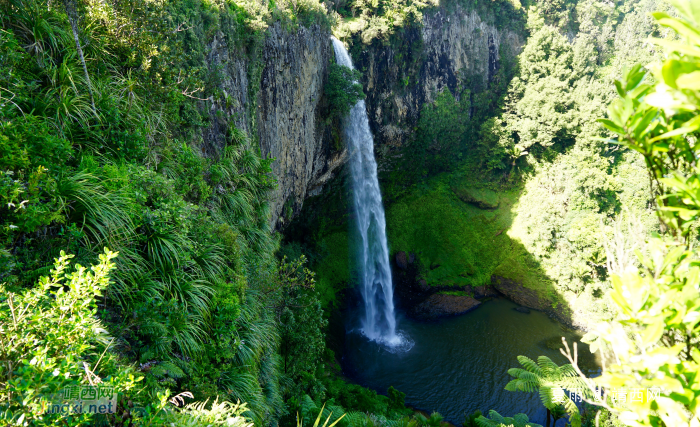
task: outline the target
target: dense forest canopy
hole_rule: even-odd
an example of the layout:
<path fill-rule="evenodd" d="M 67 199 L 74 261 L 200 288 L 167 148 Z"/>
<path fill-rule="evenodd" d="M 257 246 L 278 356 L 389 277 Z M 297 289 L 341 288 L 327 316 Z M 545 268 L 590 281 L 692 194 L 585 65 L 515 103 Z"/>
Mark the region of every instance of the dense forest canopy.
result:
<path fill-rule="evenodd" d="M 599 378 L 587 378 L 579 368 L 575 349 L 564 342 L 568 364 L 559 366 L 547 358 L 519 358 L 506 390 L 536 392 L 556 424 L 562 417 L 573 426 L 700 426 L 700 290 L 696 244 L 700 202 L 696 143 L 700 122 L 700 4 L 692 0 L 529 0 L 372 1 L 82 0 L 0 0 L 0 425 L 316 425 L 347 427 L 439 427 L 441 414 L 421 414 L 406 406 L 404 393 L 391 387 L 381 394 L 345 380 L 328 337 L 328 324 L 353 282 L 347 200 L 337 197 L 342 175 L 324 194 L 311 200 L 282 234 L 270 226 L 270 195 L 278 180 L 260 149 L 256 123 L 264 43 L 271 26 L 290 33 L 312 27 L 341 38 L 353 51 L 406 48 L 402 37 L 433 13 L 475 12 L 500 31 L 521 35 L 523 44 L 517 55 L 503 47 L 498 68 L 485 87 L 467 75 L 454 87 L 442 87 L 424 103 L 405 146 L 387 148 L 380 176 L 387 207 L 387 233 L 394 248 L 418 254 L 418 278 L 426 287 L 450 286 L 468 293 L 498 277 L 533 291 L 551 308 L 589 331 L 586 341 L 610 361 Z M 218 120 L 209 103 L 239 104 L 221 87 L 223 69 L 211 66 L 208 54 L 214 40 L 223 42 L 246 58 L 246 124 L 227 122 L 222 145 L 205 144 L 207 126 Z M 339 130 L 350 107 L 363 97 L 363 74 L 330 62 L 325 73 L 320 116 L 335 140 L 334 153 L 344 149 Z M 45 406 L 66 387 L 108 385 L 118 396 L 115 412 L 105 415 L 48 413 Z M 595 400 L 599 388 L 661 388 L 662 397 L 627 405 L 611 399 Z M 537 426 L 526 414 L 467 415 L 463 426 Z M 593 405 L 582 410 L 563 394 L 574 387 Z M 397 92 L 408 90 L 417 77 L 409 74 L 395 85 Z"/>

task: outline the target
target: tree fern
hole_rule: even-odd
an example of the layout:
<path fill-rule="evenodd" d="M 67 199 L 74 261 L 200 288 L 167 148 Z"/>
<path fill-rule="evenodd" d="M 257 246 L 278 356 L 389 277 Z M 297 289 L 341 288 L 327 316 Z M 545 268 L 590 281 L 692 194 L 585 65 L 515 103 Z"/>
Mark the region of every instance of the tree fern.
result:
<path fill-rule="evenodd" d="M 363 427 L 366 425 L 366 421 L 367 415 L 362 412 L 347 412 L 344 419 L 349 427 Z"/>
<path fill-rule="evenodd" d="M 518 360 L 525 369 L 512 368 L 507 371 L 514 378 L 504 388 L 509 391 L 539 392 L 540 400 L 547 410 L 548 420 L 552 409 L 562 405 L 570 417 L 570 421 L 573 427 L 579 427 L 581 423 L 580 413 L 574 402 L 565 394 L 565 390 L 584 392 L 587 388 L 575 372 L 574 368 L 569 364 L 559 366 L 546 356 L 539 356 L 537 363 L 524 356 L 518 356 Z"/>
<path fill-rule="evenodd" d="M 494 410 L 490 410 L 488 418 L 481 416 L 475 420 L 475 421 L 479 427 L 542 427 L 541 425 L 529 422 L 529 418 L 524 414 L 517 414 L 513 417 L 504 417 Z"/>

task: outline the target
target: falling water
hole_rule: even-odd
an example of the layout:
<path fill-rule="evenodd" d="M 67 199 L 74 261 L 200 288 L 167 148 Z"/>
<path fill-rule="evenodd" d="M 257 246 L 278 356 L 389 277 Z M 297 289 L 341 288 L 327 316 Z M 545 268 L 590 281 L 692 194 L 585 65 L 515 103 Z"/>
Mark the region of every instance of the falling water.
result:
<path fill-rule="evenodd" d="M 370 131 L 364 101 L 360 100 L 354 105 L 344 123 L 345 136 L 351 153 L 350 165 L 353 184 L 354 205 L 361 244 L 359 258 L 361 278 L 361 292 L 364 302 L 364 317 L 362 321 L 362 332 L 370 339 L 395 348 L 405 342 L 396 330 L 396 320 L 394 311 L 392 278 L 389 263 L 389 256 L 386 233 L 386 222 L 377 175 L 377 166 L 374 156 L 374 146 L 373 137 Z M 340 41 L 332 37 L 337 63 L 354 69 L 350 56 Z"/>

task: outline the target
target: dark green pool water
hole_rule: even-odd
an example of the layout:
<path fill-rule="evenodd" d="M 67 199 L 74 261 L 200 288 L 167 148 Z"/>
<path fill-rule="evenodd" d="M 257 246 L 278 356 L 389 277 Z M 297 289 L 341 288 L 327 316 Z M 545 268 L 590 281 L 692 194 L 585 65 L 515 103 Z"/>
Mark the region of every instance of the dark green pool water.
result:
<path fill-rule="evenodd" d="M 464 315 L 425 323 L 400 317 L 398 330 L 413 341 L 413 347 L 407 352 L 391 352 L 354 331 L 355 312 L 348 311 L 346 322 L 346 334 L 343 366 L 345 374 L 359 383 L 384 394 L 390 385 L 405 393 L 407 404 L 427 412 L 438 411 L 449 421 L 459 425 L 463 422 L 465 414 L 479 409 L 483 412 L 494 409 L 506 417 L 520 412 L 528 414 L 531 421 L 544 425 L 546 413 L 536 394 L 504 391 L 504 387 L 510 379 L 507 369 L 520 366 L 516 356 L 523 355 L 535 359 L 540 355 L 546 355 L 560 365 L 568 361 L 554 347 L 564 335 L 570 344 L 581 337 L 539 311 L 525 314 L 513 310 L 515 304 L 502 298 L 485 302 L 475 310 Z M 581 368 L 593 372 L 598 367 L 587 347 L 579 345 L 579 356 Z"/>

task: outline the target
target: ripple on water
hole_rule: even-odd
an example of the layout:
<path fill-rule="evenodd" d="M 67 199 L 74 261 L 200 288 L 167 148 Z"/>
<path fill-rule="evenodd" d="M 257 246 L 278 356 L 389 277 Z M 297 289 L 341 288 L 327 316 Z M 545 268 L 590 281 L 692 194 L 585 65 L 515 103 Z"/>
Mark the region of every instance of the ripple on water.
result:
<path fill-rule="evenodd" d="M 517 356 L 522 355 L 535 359 L 540 355 L 546 355 L 559 364 L 567 363 L 554 344 L 562 336 L 566 336 L 569 343 L 579 339 L 576 334 L 564 328 L 541 312 L 522 313 L 512 310 L 516 305 L 507 300 L 497 299 L 483 304 L 476 310 L 464 315 L 427 323 L 399 318 L 400 332 L 396 334 L 399 340 L 388 342 L 370 341 L 358 328 L 348 332 L 346 336 L 343 363 L 344 373 L 359 383 L 385 394 L 390 385 L 405 393 L 407 404 L 429 412 L 438 411 L 448 420 L 459 425 L 464 421 L 464 415 L 479 409 L 483 412 L 494 409 L 506 417 L 521 412 L 528 414 L 531 421 L 544 425 L 546 413 L 536 393 L 517 393 L 505 391 L 504 387 L 511 378 L 506 374 L 509 368 L 518 367 Z M 593 364 L 587 346 L 579 345 L 579 358 L 589 365 Z M 357 320 L 357 314 L 349 311 L 347 320 L 349 324 Z"/>

